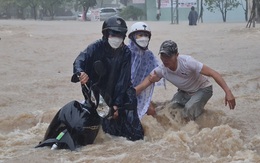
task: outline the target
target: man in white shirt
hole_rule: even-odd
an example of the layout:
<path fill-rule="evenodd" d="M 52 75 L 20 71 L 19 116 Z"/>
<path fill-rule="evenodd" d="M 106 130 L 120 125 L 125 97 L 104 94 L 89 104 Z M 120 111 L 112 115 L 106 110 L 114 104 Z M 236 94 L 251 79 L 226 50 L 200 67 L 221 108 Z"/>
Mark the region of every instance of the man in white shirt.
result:
<path fill-rule="evenodd" d="M 219 73 L 188 55 L 179 55 L 178 50 L 177 44 L 171 40 L 167 40 L 162 43 L 160 47 L 159 53 L 163 64 L 154 69 L 136 89 L 137 95 L 144 89 L 153 83 L 158 81 L 162 78 L 164 78 L 170 82 L 178 88 L 178 92 L 174 95 L 172 101 L 176 104 L 183 108 L 182 115 L 184 119 L 189 120 L 194 120 L 203 113 L 204 107 L 207 102 L 211 97 L 213 92 L 212 89 L 212 85 L 207 77 L 212 77 L 220 87 L 224 90 L 225 94 L 225 105 L 228 104 L 230 109 L 234 109 L 236 104 L 235 99 L 231 91 L 224 80 Z"/>

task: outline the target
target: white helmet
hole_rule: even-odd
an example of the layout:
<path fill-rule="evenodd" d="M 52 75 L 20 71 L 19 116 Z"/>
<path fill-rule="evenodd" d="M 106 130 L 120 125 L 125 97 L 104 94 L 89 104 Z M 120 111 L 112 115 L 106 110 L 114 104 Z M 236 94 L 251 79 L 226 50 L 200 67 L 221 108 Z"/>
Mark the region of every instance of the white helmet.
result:
<path fill-rule="evenodd" d="M 133 37 L 132 37 L 134 33 L 140 31 L 147 32 L 149 35 L 149 39 L 151 36 L 151 31 L 149 27 L 146 23 L 142 22 L 138 22 L 134 23 L 131 27 L 130 32 L 128 36 L 131 40 Z"/>

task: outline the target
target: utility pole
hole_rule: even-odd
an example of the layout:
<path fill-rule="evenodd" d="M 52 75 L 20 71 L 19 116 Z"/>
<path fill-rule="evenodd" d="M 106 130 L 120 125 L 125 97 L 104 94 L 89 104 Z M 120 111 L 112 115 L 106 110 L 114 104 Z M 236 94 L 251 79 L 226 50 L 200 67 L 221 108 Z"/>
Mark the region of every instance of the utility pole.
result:
<path fill-rule="evenodd" d="M 176 21 L 178 25 L 179 23 L 179 17 L 178 8 L 178 4 L 179 0 L 176 0 Z"/>
<path fill-rule="evenodd" d="M 173 10 L 173 0 L 171 0 L 171 24 L 173 24 L 173 18 L 174 16 L 173 13 L 174 15 Z"/>
<path fill-rule="evenodd" d="M 171 0 L 171 24 L 176 24 L 174 23 L 178 24 L 179 22 L 178 7 L 178 0 L 175 0 L 175 9 L 173 6 L 173 0 Z"/>

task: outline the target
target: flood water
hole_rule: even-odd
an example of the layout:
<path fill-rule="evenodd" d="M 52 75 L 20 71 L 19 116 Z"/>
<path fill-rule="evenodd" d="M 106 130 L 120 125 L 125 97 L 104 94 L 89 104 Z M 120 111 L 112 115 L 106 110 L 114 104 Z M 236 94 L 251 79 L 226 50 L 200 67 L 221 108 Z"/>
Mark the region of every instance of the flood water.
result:
<path fill-rule="evenodd" d="M 37 162 L 42 163 L 48 162 L 77 163 L 85 162 L 94 163 L 111 163 L 118 162 L 127 163 L 132 162 L 139 163 L 167 163 L 171 162 L 218 163 L 228 162 L 235 163 L 255 163 L 260 162 L 260 92 L 260 57 L 259 53 L 260 37 L 260 27 L 245 29 L 246 23 L 223 23 L 199 24 L 195 27 L 189 27 L 186 22 L 174 25 L 169 22 L 147 22 L 152 30 L 152 39 L 150 43 L 150 48 L 157 57 L 160 44 L 167 39 L 171 39 L 177 42 L 180 54 L 188 54 L 216 70 L 223 76 L 236 98 L 237 105 L 235 110 L 230 110 L 224 103 L 224 91 L 211 79 L 214 89 L 214 94 L 205 107 L 205 113 L 196 120 L 186 123 L 180 118 L 179 110 L 173 109 L 169 101 L 177 89 L 168 82 L 165 87 L 156 87 L 153 97 L 153 100 L 157 106 L 157 113 L 156 117 L 146 116 L 141 120 L 145 130 L 145 139 L 133 142 L 121 137 L 113 137 L 100 131 L 93 145 L 89 145 L 79 148 L 75 151 L 65 150 L 51 150 L 47 147 L 41 148 L 34 148 L 42 139 L 50 122 L 58 110 L 67 103 L 73 100 L 83 100 L 79 84 L 70 83 L 70 78 L 72 74 L 72 65 L 75 58 L 90 43 L 101 37 L 101 30 L 102 22 L 56 21 L 38 21 L 0 20 L 0 74 L 1 78 L 0 83 L 0 162 L 7 163 Z M 134 22 L 127 22 L 129 28 Z M 127 37 L 124 43 L 128 43 Z"/>

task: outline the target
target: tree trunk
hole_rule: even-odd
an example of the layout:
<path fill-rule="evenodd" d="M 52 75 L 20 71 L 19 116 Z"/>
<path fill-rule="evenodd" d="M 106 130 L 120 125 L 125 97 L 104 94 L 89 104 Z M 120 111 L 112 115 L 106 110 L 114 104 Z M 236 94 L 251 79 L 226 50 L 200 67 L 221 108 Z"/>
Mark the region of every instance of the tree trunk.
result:
<path fill-rule="evenodd" d="M 252 6 L 250 10 L 249 9 L 250 13 L 250 16 L 248 22 L 246 26 L 248 28 L 250 28 L 252 23 L 253 23 L 253 27 L 255 27 L 255 23 L 256 11 L 256 0 L 249 1 L 252 3 L 249 3 L 248 7 L 249 5 L 249 7 Z"/>
<path fill-rule="evenodd" d="M 203 22 L 203 0 L 201 0 L 200 6 L 200 10 L 199 19 L 201 22 L 202 24 Z"/>
<path fill-rule="evenodd" d="M 84 5 L 83 7 L 82 20 L 85 21 L 86 21 L 86 7 Z"/>
<path fill-rule="evenodd" d="M 36 6 L 33 7 L 34 19 L 37 20 L 37 17 Z"/>
<path fill-rule="evenodd" d="M 226 22 L 225 14 L 224 11 L 221 11 L 222 17 L 223 22 Z"/>
<path fill-rule="evenodd" d="M 245 0 L 246 2 L 245 16 L 245 20 L 248 21 L 248 0 Z"/>
<path fill-rule="evenodd" d="M 227 22 L 227 10 L 225 8 L 224 15 L 224 22 Z"/>
<path fill-rule="evenodd" d="M 260 23 L 260 1 L 258 0 L 256 0 L 256 12 L 257 10 L 256 15 L 256 22 L 259 23 Z"/>
<path fill-rule="evenodd" d="M 104 0 L 101 0 L 100 6 L 102 9 L 104 1 Z"/>

